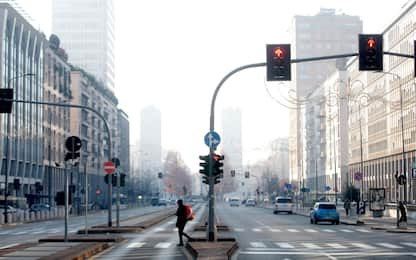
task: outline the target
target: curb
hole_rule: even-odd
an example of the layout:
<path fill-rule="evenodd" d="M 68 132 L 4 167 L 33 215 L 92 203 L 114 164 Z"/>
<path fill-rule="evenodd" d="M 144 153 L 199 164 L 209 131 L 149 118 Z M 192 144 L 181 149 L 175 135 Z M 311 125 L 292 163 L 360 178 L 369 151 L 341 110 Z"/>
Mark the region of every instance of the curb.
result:
<path fill-rule="evenodd" d="M 387 229 L 386 232 L 391 233 L 416 233 L 416 229 L 399 229 L 395 228 L 397 229 Z"/>
<path fill-rule="evenodd" d="M 124 240 L 124 238 L 120 236 L 107 236 L 109 237 L 101 236 L 100 237 L 94 236 L 69 236 L 68 238 L 68 242 L 92 242 L 113 243 L 120 242 Z M 39 243 L 52 242 L 64 242 L 64 237 L 62 236 L 57 236 L 55 237 L 51 237 L 40 239 L 38 241 Z"/>
<path fill-rule="evenodd" d="M 186 243 L 185 249 L 187 250 L 192 257 L 192 259 L 204 259 L 209 260 L 218 259 L 216 260 L 223 259 L 231 259 L 232 255 L 239 249 L 237 241 L 224 241 L 222 242 L 220 238 L 217 242 L 207 242 L 206 240 L 203 242 L 190 242 Z M 200 248 L 199 252 L 193 245 L 192 245 L 194 243 L 202 243 L 208 247 Z M 231 245 L 227 249 L 227 243 Z M 230 237 L 229 240 L 233 240 Z M 222 249 L 225 252 L 221 252 Z"/>
<path fill-rule="evenodd" d="M 84 244 L 79 245 L 81 246 L 76 246 L 56 253 L 49 256 L 42 257 L 38 260 L 43 260 L 64 259 L 87 259 L 107 249 L 112 246 L 108 243 L 101 243 L 92 245 Z"/>

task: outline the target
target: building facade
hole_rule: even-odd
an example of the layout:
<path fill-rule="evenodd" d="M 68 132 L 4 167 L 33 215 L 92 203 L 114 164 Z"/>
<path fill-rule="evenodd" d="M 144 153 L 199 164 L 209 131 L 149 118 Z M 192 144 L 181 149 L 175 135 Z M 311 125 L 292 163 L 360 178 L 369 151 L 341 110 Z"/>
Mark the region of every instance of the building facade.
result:
<path fill-rule="evenodd" d="M 9 199 L 16 201 L 23 200 L 24 196 L 33 198 L 37 194 L 34 183 L 43 181 L 44 175 L 44 161 L 43 140 L 45 136 L 43 127 L 44 119 L 44 109 L 39 105 L 31 105 L 20 103 L 14 103 L 11 114 L 0 114 L 0 153 L 1 157 L 0 164 L 0 178 L 2 199 L 4 198 L 6 174 L 8 178 L 8 190 L 10 194 Z M 15 99 L 41 101 L 44 94 L 44 58 L 45 36 L 32 27 L 16 10 L 6 3 L 0 3 L 0 43 L 0 88 L 13 88 Z M 19 179 L 22 185 L 19 190 L 13 190 L 13 179 Z M 34 75 L 27 75 L 29 73 Z"/>
<path fill-rule="evenodd" d="M 68 52 L 70 63 L 85 70 L 93 75 L 109 89 L 114 93 L 115 83 L 115 31 L 114 8 L 113 0 L 52 0 L 52 31 L 60 37 L 62 46 Z"/>
<path fill-rule="evenodd" d="M 118 109 L 118 128 L 119 148 L 118 155 L 119 157 L 121 170 L 126 173 L 130 176 L 130 159 L 129 161 L 130 155 L 130 127 L 128 115 L 121 109 Z"/>
<path fill-rule="evenodd" d="M 291 180 L 295 182 L 299 181 L 302 175 L 305 176 L 309 173 L 315 171 L 315 151 L 304 148 L 309 142 L 311 146 L 319 147 L 320 133 L 316 132 L 312 140 L 309 139 L 309 134 L 301 133 L 307 129 L 316 128 L 320 120 L 315 117 L 316 113 L 310 115 L 302 116 L 302 110 L 307 111 L 314 109 L 315 104 L 309 104 L 314 101 L 307 98 L 312 95 L 316 88 L 320 86 L 330 74 L 336 70 L 336 60 L 327 60 L 318 62 L 298 63 L 292 66 L 293 74 L 293 85 L 296 96 L 292 97 L 294 103 L 298 109 L 292 110 L 290 118 L 290 168 Z M 295 16 L 293 20 L 291 28 L 292 40 L 292 52 L 293 58 L 303 58 L 346 53 L 357 52 L 357 34 L 362 31 L 362 22 L 358 16 L 352 16 L 344 14 L 337 14 L 334 9 L 321 9 L 317 15 L 313 16 Z M 301 136 L 306 136 L 305 143 Z M 302 165 L 303 161 L 307 165 Z"/>
<path fill-rule="evenodd" d="M 348 65 L 350 85 L 356 89 L 354 97 L 349 103 L 351 113 L 349 119 L 350 138 L 349 159 L 349 177 L 352 181 L 356 173 L 362 173 L 362 181 L 353 181 L 355 185 L 363 191 L 364 199 L 369 199 L 368 193 L 371 188 L 386 188 L 386 201 L 394 202 L 398 199 L 405 200 L 409 203 L 415 203 L 416 196 L 414 186 L 416 181 L 411 178 L 412 170 L 416 165 L 416 91 L 414 83 L 414 68 L 413 59 L 409 59 L 392 56 L 384 56 L 384 72 L 378 73 L 358 72 L 358 59 L 352 60 Z M 400 14 L 391 22 L 383 32 L 383 47 L 384 51 L 408 54 L 413 54 L 413 43 L 416 36 L 416 1 L 412 1 L 403 7 Z M 404 174 L 407 178 L 407 184 L 396 187 L 396 175 Z"/>

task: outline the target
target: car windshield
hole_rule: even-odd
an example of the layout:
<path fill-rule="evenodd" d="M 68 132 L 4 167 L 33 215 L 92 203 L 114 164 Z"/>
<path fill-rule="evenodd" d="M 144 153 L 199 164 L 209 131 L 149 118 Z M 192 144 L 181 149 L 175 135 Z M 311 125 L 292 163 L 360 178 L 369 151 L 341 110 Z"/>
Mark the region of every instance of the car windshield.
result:
<path fill-rule="evenodd" d="M 86 258 L 80 254 L 92 252 L 90 259 L 184 259 L 191 258 L 248 260 L 283 259 L 416 259 L 416 0 L 149 0 L 0 0 L 0 204 L 14 207 L 0 206 L 0 259 L 55 258 L 77 252 L 71 258 Z M 106 240 L 110 247 L 81 243 L 88 240 Z M 44 244 L 45 238 L 71 243 Z"/>

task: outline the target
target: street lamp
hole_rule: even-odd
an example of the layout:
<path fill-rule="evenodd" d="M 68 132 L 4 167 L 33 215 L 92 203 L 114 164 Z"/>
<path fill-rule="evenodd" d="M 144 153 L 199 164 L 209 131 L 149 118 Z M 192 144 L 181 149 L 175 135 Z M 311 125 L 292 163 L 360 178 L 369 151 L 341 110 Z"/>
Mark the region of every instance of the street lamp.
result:
<path fill-rule="evenodd" d="M 8 187 L 8 163 L 10 159 L 9 156 L 10 144 L 9 137 L 11 129 L 11 121 L 9 112 L 6 116 L 7 116 L 6 127 L 6 142 L 5 159 L 6 157 L 5 164 L 5 190 L 4 201 L 5 206 L 4 208 L 5 222 L 7 225 L 8 221 L 8 212 L 7 214 L 8 206 L 8 192 L 9 194 Z M 8 80 L 7 87 L 8 89 L 12 88 L 10 86 L 12 81 L 17 79 L 31 76 L 35 76 L 37 74 L 29 73 L 25 73 L 18 76 L 13 77 L 9 79 Z"/>

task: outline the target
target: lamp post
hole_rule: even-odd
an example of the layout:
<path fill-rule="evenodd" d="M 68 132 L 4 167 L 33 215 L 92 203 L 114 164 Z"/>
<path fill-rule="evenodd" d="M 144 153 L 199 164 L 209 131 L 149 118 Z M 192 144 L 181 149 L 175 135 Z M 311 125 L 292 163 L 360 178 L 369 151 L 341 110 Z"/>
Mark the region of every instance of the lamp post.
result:
<path fill-rule="evenodd" d="M 5 189 L 4 202 L 5 206 L 4 208 L 5 222 L 7 225 L 8 221 L 8 212 L 7 214 L 8 206 L 8 192 L 9 194 L 8 187 L 8 174 L 9 168 L 8 164 L 10 159 L 9 157 L 10 149 L 10 143 L 9 138 L 10 140 L 11 123 L 10 114 L 7 114 L 6 129 L 6 142 L 5 159 L 6 157 L 5 164 Z M 12 81 L 17 79 L 31 76 L 35 76 L 35 74 L 31 73 L 25 73 L 18 76 L 13 77 L 9 79 L 8 78 L 7 88 L 11 88 L 10 86 Z"/>

